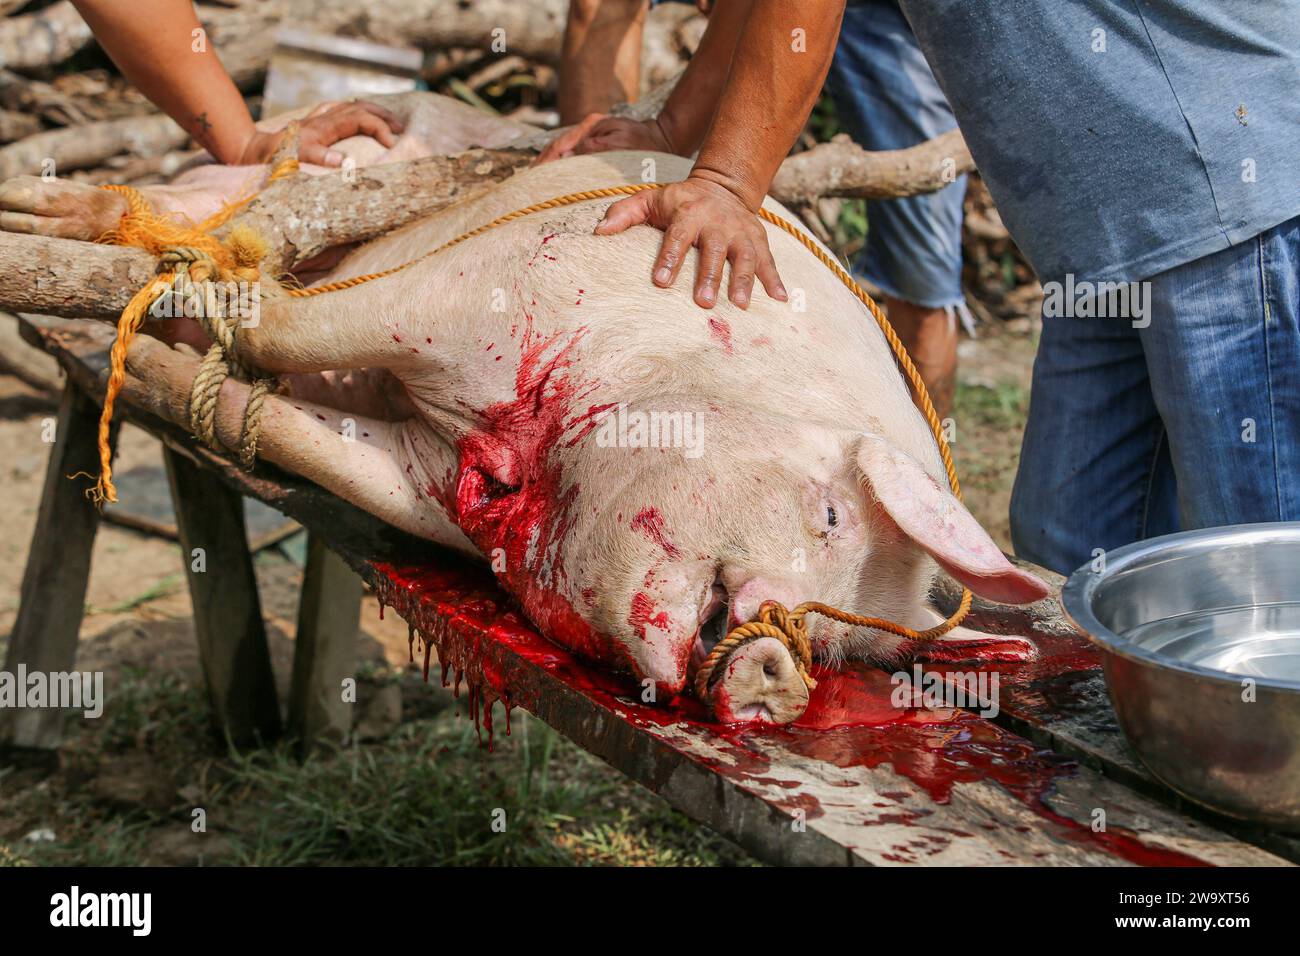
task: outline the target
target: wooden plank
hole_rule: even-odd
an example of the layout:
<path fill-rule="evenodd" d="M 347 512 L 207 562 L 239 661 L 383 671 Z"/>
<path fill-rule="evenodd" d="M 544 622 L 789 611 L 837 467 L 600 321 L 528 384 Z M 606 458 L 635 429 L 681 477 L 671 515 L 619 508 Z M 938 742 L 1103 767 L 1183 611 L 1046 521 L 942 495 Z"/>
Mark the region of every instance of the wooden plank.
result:
<path fill-rule="evenodd" d="M 323 536 L 309 532 L 307 557 L 299 609 L 289 710 L 289 729 L 307 746 L 320 741 L 344 742 L 351 730 L 353 703 L 343 699 L 343 680 L 355 677 L 363 582 L 344 561 L 328 548 Z"/>
<path fill-rule="evenodd" d="M 1187 800 L 1153 776 L 1129 745 L 1119 725 L 1105 684 L 1100 655 L 1085 635 L 1072 625 L 1054 598 L 1024 609 L 975 600 L 965 625 L 990 634 L 1021 635 L 1031 638 L 1039 648 L 1035 659 L 1021 663 L 927 665 L 927 670 L 942 672 L 952 686 L 963 680 L 958 674 L 983 671 L 999 672 L 998 724 L 1045 747 L 1077 759 L 1127 787 L 1151 797 L 1187 815 L 1294 862 L 1300 862 L 1300 836 L 1223 816 Z M 953 583 L 942 584 L 935 601 L 946 612 L 956 607 L 961 592 Z M 1018 562 L 1043 577 L 1058 594 L 1064 577 L 1042 568 Z"/>
<path fill-rule="evenodd" d="M 811 724 L 781 729 L 733 730 L 707 722 L 692 700 L 645 705 L 629 681 L 584 665 L 533 632 L 487 573 L 401 534 L 306 483 L 262 466 L 249 475 L 195 444 L 177 428 L 132 410 L 132 419 L 210 468 L 223 483 L 277 506 L 323 538 L 399 612 L 441 646 L 440 660 L 463 672 L 472 707 L 490 737 L 494 698 L 525 708 L 692 816 L 740 842 L 761 858 L 778 863 L 873 864 L 1061 863 L 1066 864 L 1190 863 L 1278 865 L 1282 860 L 1169 809 L 1121 784 L 969 712 L 898 714 L 887 701 L 887 675 L 870 668 L 851 668 L 839 675 L 822 673 Z M 102 351 L 105 337 L 93 328 L 32 334 L 49 346 L 77 379 L 97 382 L 95 340 Z M 847 713 L 871 718 L 853 725 L 833 726 Z M 1105 811 L 1106 831 L 1091 828 L 1098 810 Z"/>
<path fill-rule="evenodd" d="M 6 653 L 4 671 L 16 675 L 21 664 L 28 671 L 48 674 L 71 671 L 75 665 L 78 637 L 83 614 L 94 540 L 99 516 L 94 503 L 85 496 L 87 481 L 69 476 L 98 473 L 99 461 L 97 448 L 98 408 L 71 380 L 64 389 L 56 425 L 56 433 L 21 588 L 20 605 Z M 59 746 L 66 711 L 51 708 L 0 709 L 0 742 L 17 747 L 50 749 Z"/>
<path fill-rule="evenodd" d="M 645 705 L 632 681 L 586 666 L 533 632 L 486 572 L 429 551 L 417 564 L 374 564 L 369 575 L 382 600 L 433 641 L 453 680 L 460 672 L 469 691 L 470 711 L 492 737 L 492 700 L 524 708 L 692 816 L 733 838 L 759 857 L 774 863 L 971 865 L 999 863 L 1093 865 L 1279 864 L 1281 860 L 1178 815 L 1085 767 L 1059 757 L 967 711 L 902 715 L 891 703 L 888 674 L 865 666 L 822 672 L 808 713 L 795 727 L 735 730 L 709 722 L 693 698 Z M 1091 829 L 1098 811 L 1104 811 L 1106 830 Z"/>
<path fill-rule="evenodd" d="M 280 714 L 251 556 L 248 548 L 241 497 L 222 484 L 215 476 L 168 448 L 164 448 L 164 458 L 173 496 L 182 551 L 186 565 L 200 655 L 214 720 L 236 745 L 271 741 L 281 733 Z"/>

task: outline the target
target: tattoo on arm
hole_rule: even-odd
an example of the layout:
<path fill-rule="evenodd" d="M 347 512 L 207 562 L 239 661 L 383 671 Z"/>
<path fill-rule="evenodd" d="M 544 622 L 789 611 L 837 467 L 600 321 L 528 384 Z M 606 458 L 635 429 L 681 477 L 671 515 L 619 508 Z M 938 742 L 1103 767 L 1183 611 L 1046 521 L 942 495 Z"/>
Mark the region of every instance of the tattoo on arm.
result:
<path fill-rule="evenodd" d="M 200 135 L 208 133 L 212 128 L 212 124 L 207 118 L 206 110 L 196 118 L 195 123 L 198 127 L 198 131 Z"/>

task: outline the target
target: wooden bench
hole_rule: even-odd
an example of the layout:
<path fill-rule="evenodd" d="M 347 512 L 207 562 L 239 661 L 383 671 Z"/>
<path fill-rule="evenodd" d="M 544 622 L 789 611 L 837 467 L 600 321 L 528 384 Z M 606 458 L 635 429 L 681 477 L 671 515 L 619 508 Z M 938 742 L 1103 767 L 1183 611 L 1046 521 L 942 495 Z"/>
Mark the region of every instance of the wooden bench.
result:
<path fill-rule="evenodd" d="M 306 526 L 311 536 L 288 717 L 299 735 L 346 734 L 348 715 L 337 688 L 354 666 L 355 572 L 439 651 L 438 660 L 469 688 L 470 707 L 489 738 L 503 730 L 497 700 L 525 709 L 694 818 L 735 840 L 763 861 L 802 864 L 1279 864 L 1300 859 L 1300 841 L 1185 806 L 1137 763 L 1117 729 L 1092 647 L 1059 618 L 977 603 L 972 626 L 1012 634 L 1034 627 L 1043 652 L 1026 665 L 999 664 L 1001 712 L 992 721 L 966 709 L 899 719 L 889 708 L 890 675 L 865 665 L 819 674 L 821 683 L 801 726 L 744 730 L 710 724 L 694 700 L 644 704 L 633 682 L 592 668 L 537 635 L 487 572 L 392 529 L 316 486 L 262 464 L 249 474 L 193 441 L 182 429 L 135 408 L 121 406 L 125 417 L 164 443 L 184 549 L 207 548 L 207 571 L 189 575 L 197 628 L 214 717 L 237 741 L 273 737 L 282 729 L 239 506 L 242 494 L 258 498 Z M 112 329 L 99 323 L 28 319 L 23 336 L 56 356 L 68 374 L 57 437 L 5 669 L 72 670 L 97 514 L 68 474 L 95 470 L 94 431 Z M 52 746 L 58 727 L 50 712 L 21 712 L 1 730 L 11 744 Z M 865 713 L 893 720 L 836 727 L 839 715 Z"/>

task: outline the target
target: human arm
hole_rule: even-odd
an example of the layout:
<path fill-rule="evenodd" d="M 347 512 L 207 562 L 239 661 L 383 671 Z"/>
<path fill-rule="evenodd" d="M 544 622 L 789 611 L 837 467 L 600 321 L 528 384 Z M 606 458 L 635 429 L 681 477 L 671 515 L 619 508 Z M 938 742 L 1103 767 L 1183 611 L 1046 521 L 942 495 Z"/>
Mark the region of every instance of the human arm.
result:
<path fill-rule="evenodd" d="M 695 166 L 686 180 L 659 189 L 643 191 L 610 206 L 596 233 L 613 234 L 644 222 L 666 231 L 652 270 L 652 281 L 662 287 L 672 286 L 692 245 L 700 248 L 694 295 L 696 303 L 707 309 L 715 305 L 725 262 L 732 263 L 728 296 L 738 307 L 748 307 L 756 274 L 772 298 L 787 298 L 768 245 L 765 229 L 756 215 L 772 179 L 804 125 L 822 87 L 835 48 L 844 2 L 801 3 L 796 0 L 753 0 L 735 45 L 736 55 Z"/>
<path fill-rule="evenodd" d="M 220 162 L 228 164 L 255 164 L 269 161 L 284 134 L 258 132 L 240 93 L 218 58 L 189 1 L 172 0 L 72 0 L 98 41 L 122 72 L 149 100 L 170 116 Z M 402 125 L 395 115 L 372 104 L 350 103 L 322 111 L 300 124 L 299 156 L 302 160 L 325 165 L 340 165 L 343 156 L 329 148 L 336 140 L 364 133 L 391 147 Z"/>
<path fill-rule="evenodd" d="M 699 148 L 709 127 L 726 82 L 738 38 L 753 0 L 720 0 L 714 6 L 700 44 L 658 116 L 644 120 L 607 116 L 602 112 L 591 112 L 576 125 L 553 140 L 539 158 L 539 163 L 569 155 L 620 149 L 647 149 L 692 156 Z"/>

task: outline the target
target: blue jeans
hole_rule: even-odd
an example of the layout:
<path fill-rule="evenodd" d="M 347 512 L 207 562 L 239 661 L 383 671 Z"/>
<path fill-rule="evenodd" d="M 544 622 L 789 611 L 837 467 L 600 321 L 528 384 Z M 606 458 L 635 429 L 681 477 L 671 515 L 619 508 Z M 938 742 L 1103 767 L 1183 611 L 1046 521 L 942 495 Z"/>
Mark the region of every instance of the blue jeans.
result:
<path fill-rule="evenodd" d="M 1091 560 L 1095 548 L 1108 550 L 1136 540 L 1183 529 L 1300 518 L 1300 218 L 1294 218 L 1237 245 L 1151 277 L 1149 326 L 1135 329 L 1129 319 L 1046 316 L 1034 369 L 1029 418 L 1011 504 L 1011 531 L 1017 555 L 1065 574 Z"/>
<path fill-rule="evenodd" d="M 873 0 L 846 6 L 842 28 L 827 81 L 843 127 L 858 144 L 869 150 L 891 150 L 911 147 L 955 128 L 957 123 L 896 1 Z M 961 230 L 966 179 L 964 175 L 936 193 L 904 199 L 868 203 L 868 233 L 864 249 L 852 269 L 893 298 L 934 309 L 963 303 L 961 280 Z"/>

